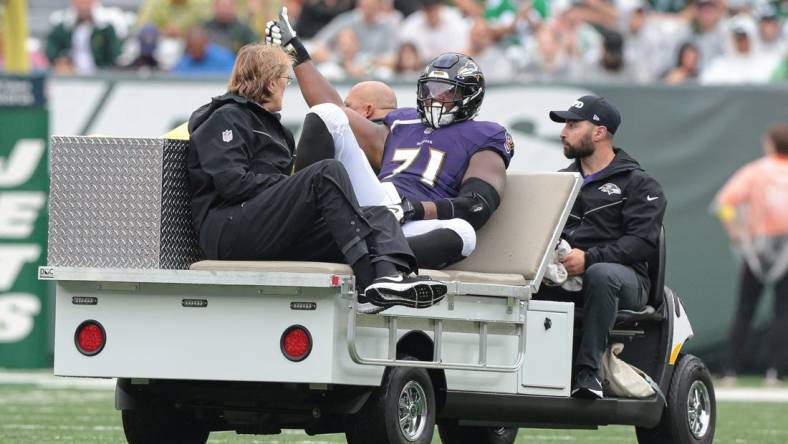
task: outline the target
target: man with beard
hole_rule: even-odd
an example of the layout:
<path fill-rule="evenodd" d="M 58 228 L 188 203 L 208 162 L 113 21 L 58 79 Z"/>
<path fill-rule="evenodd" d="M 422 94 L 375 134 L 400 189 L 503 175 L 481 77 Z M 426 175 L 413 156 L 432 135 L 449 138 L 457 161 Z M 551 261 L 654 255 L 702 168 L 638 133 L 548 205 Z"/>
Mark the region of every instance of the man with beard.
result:
<path fill-rule="evenodd" d="M 659 235 L 666 206 L 666 200 L 659 183 L 645 172 L 638 163 L 624 151 L 613 146 L 614 135 L 622 119 L 615 106 L 602 97 L 588 95 L 580 98 L 566 111 L 550 111 L 551 120 L 565 124 L 560 135 L 566 157 L 575 161 L 563 171 L 578 172 L 583 176 L 583 185 L 561 236 L 574 248 L 560 260 L 570 276 L 582 276 L 582 291 L 570 292 L 558 287 L 544 287 L 537 296 L 541 299 L 572 301 L 583 308 L 584 330 L 574 365 L 575 375 L 571 396 L 595 399 L 602 398 L 602 387 L 597 374 L 618 309 L 640 310 L 647 304 L 650 286 L 646 261 L 657 252 Z"/>

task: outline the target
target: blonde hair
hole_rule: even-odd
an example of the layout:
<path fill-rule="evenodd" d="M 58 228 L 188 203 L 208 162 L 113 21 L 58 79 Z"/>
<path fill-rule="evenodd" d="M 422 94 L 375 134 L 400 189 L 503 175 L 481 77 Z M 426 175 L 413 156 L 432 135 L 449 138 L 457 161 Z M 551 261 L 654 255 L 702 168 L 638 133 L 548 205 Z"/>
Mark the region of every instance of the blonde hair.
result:
<path fill-rule="evenodd" d="M 284 76 L 292 66 L 293 60 L 281 47 L 264 44 L 248 44 L 241 48 L 238 52 L 228 84 L 228 91 L 247 98 L 261 104 L 267 102 L 272 93 L 269 87 L 271 81 Z"/>

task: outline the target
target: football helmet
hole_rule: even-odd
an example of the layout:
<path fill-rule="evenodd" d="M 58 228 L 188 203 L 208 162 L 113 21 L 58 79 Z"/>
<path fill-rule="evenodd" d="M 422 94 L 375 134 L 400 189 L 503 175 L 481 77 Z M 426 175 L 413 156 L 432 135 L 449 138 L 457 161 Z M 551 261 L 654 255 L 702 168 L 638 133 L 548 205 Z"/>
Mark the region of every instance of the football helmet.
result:
<path fill-rule="evenodd" d="M 420 117 L 425 124 L 435 128 L 446 126 L 458 122 L 474 118 L 478 113 L 484 96 L 485 88 L 484 76 L 478 65 L 471 57 L 457 53 L 444 53 L 430 62 L 420 76 L 417 83 L 417 109 Z"/>

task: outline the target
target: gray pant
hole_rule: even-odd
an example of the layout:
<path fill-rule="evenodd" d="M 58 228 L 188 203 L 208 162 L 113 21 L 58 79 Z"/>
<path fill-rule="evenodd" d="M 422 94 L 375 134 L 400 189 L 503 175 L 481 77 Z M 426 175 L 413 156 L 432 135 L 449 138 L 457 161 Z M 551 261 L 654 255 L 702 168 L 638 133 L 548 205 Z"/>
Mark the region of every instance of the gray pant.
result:
<path fill-rule="evenodd" d="M 583 334 L 575 362 L 575 367 L 585 366 L 596 371 L 601 367 L 601 358 L 608 344 L 608 337 L 614 325 L 617 311 L 621 309 L 640 310 L 647 304 L 650 284 L 647 278 L 636 273 L 631 267 L 613 263 L 596 263 L 589 267 L 583 276 L 583 287 L 581 292 L 568 292 L 558 287 L 542 287 L 536 298 L 540 299 L 571 301 L 583 308 Z"/>

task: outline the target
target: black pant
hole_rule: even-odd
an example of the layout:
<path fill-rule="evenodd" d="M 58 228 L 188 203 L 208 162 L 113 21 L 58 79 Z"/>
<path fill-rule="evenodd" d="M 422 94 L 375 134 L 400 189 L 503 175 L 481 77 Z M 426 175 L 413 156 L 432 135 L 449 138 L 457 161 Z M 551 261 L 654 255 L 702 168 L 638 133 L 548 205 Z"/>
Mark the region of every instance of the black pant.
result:
<path fill-rule="evenodd" d="M 745 262 L 740 271 L 739 291 L 736 310 L 734 314 L 733 324 L 729 333 L 729 344 L 731 344 L 731 357 L 728 370 L 734 372 L 739 370 L 745 354 L 745 349 L 753 317 L 764 290 L 764 285 L 754 274 Z M 788 340 L 788 273 L 786 273 L 774 285 L 774 316 L 769 330 L 769 340 L 768 365 L 781 371 L 788 371 L 788 350 L 784 341 Z"/>
<path fill-rule="evenodd" d="M 635 272 L 631 267 L 613 263 L 598 263 L 590 266 L 583 275 L 583 289 L 579 292 L 568 292 L 559 287 L 542 286 L 535 299 L 573 302 L 578 306 L 583 308 L 583 334 L 574 364 L 577 367 L 583 366 L 596 370 L 600 369 L 602 356 L 608 344 L 608 337 L 614 325 L 617 311 L 621 309 L 640 310 L 647 304 L 650 284 L 648 279 Z"/>
<path fill-rule="evenodd" d="M 337 160 L 323 160 L 269 187 L 247 202 L 219 211 L 210 217 L 224 217 L 228 219 L 219 237 L 216 253 L 218 259 L 245 260 L 295 260 L 345 262 L 352 265 L 367 254 L 374 261 L 382 257 L 389 259 L 405 271 L 415 271 L 417 267 L 414 256 L 407 243 L 396 219 L 385 207 L 359 207 L 346 170 Z"/>

